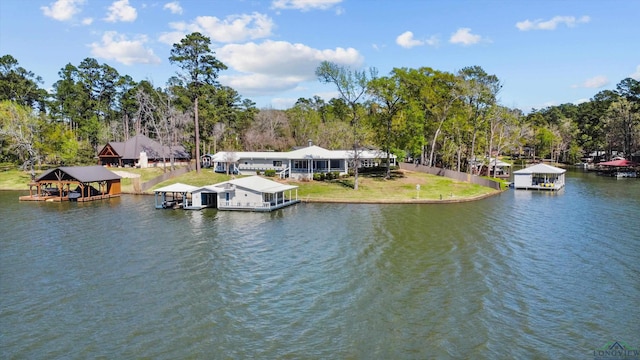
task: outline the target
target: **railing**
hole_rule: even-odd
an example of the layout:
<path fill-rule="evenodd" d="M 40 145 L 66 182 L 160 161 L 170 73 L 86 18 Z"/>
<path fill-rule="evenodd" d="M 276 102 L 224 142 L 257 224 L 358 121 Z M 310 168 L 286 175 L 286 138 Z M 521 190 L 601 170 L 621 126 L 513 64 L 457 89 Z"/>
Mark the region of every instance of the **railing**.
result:
<path fill-rule="evenodd" d="M 278 173 L 280 179 L 285 179 L 287 177 L 287 173 L 290 173 L 290 169 L 288 166 Z"/>
<path fill-rule="evenodd" d="M 219 208 L 226 208 L 247 209 L 268 209 L 273 205 L 269 202 L 244 202 L 224 201 L 220 204 Z"/>
<path fill-rule="evenodd" d="M 226 209 L 249 210 L 268 210 L 282 207 L 289 204 L 297 202 L 297 200 L 286 199 L 282 202 L 275 203 L 267 202 L 248 202 L 228 201 L 224 201 L 219 204 L 218 209 Z"/>

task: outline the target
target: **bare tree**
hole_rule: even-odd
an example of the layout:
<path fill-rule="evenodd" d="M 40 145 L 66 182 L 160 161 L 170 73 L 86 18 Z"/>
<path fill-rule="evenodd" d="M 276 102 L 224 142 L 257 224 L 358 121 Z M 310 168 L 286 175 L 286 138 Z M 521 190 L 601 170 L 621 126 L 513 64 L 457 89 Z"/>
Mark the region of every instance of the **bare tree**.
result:
<path fill-rule="evenodd" d="M 256 115 L 255 120 L 247 131 L 244 136 L 244 141 L 246 149 L 251 150 L 283 150 L 289 146 L 288 137 L 286 133 L 288 131 L 289 123 L 287 116 L 283 111 L 277 110 L 262 110 Z"/>
<path fill-rule="evenodd" d="M 144 119 L 149 132 L 153 133 L 156 139 L 160 144 L 164 167 L 165 172 L 167 165 L 167 157 L 169 159 L 171 170 L 175 169 L 175 155 L 174 148 L 178 143 L 178 139 L 176 135 L 183 126 L 186 120 L 185 119 L 190 115 L 179 112 L 171 104 L 169 97 L 156 91 L 152 96 L 141 89 L 136 94 L 136 98 L 139 107 L 138 114 L 140 119 Z"/>
<path fill-rule="evenodd" d="M 225 152 L 223 159 L 226 165 L 226 174 L 230 176 L 230 173 L 231 165 L 235 164 L 238 160 L 238 156 L 235 152 L 229 151 L 230 152 Z"/>
<path fill-rule="evenodd" d="M 316 70 L 316 75 L 322 83 L 332 83 L 336 86 L 341 99 L 349 106 L 350 111 L 350 123 L 352 128 L 353 144 L 353 150 L 352 159 L 354 171 L 354 190 L 358 190 L 358 171 L 360 164 L 361 143 L 364 135 L 360 128 L 360 120 L 363 114 L 363 110 L 361 104 L 367 92 L 367 87 L 370 80 L 376 77 L 376 69 L 370 69 L 368 74 L 364 71 L 353 71 L 349 69 L 324 60 Z"/>
<path fill-rule="evenodd" d="M 0 114 L 4 114 L 0 118 L 0 136 L 4 136 L 9 138 L 10 149 L 15 152 L 23 163 L 21 167 L 24 171 L 30 168 L 33 178 L 34 174 L 34 163 L 40 159 L 40 155 L 37 147 L 38 119 L 31 114 L 28 109 L 7 101 L 0 104 Z"/>

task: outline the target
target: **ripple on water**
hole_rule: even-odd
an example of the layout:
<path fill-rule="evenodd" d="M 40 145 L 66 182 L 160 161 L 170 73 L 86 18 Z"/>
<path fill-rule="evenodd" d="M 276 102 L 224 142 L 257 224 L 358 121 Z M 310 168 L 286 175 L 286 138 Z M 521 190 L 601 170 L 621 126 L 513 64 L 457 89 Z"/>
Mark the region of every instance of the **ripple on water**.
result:
<path fill-rule="evenodd" d="M 197 212 L 152 210 L 152 198 L 125 196 L 115 201 L 89 204 L 26 204 L 4 199 L 0 224 L 13 230 L 0 237 L 0 327 L 12 329 L 0 337 L 3 353 L 10 358 L 51 358 L 138 357 L 161 358 L 206 357 L 253 358 L 549 358 L 559 354 L 593 350 L 614 337 L 632 344 L 640 329 L 627 319 L 640 317 L 635 301 L 640 294 L 638 258 L 640 247 L 639 227 L 616 225 L 616 221 L 635 223 L 640 205 L 638 199 L 608 188 L 597 191 L 586 187 L 590 178 L 579 178 L 559 194 L 508 191 L 498 196 L 473 203 L 440 205 L 383 205 L 301 204 L 272 213 Z"/>

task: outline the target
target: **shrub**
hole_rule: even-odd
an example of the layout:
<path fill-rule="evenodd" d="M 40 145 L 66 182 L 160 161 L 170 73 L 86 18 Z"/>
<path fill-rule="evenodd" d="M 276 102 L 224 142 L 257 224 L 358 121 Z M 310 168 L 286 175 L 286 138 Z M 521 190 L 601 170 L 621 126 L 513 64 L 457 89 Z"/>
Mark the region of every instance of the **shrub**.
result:
<path fill-rule="evenodd" d="M 261 171 L 260 170 L 256 170 L 256 175 L 261 175 Z"/>
<path fill-rule="evenodd" d="M 276 174 L 276 170 L 272 169 L 269 169 L 264 171 L 264 175 L 268 177 L 274 177 Z"/>

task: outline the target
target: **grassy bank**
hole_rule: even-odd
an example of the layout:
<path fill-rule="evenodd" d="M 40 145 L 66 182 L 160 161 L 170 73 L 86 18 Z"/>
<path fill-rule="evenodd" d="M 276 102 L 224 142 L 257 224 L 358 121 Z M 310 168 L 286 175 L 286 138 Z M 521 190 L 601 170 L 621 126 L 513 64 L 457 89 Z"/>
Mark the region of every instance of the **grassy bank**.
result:
<path fill-rule="evenodd" d="M 31 178 L 30 172 L 26 172 L 21 170 L 11 169 L 5 169 L 0 172 L 0 190 L 29 190 L 28 183 L 30 182 Z M 36 172 L 36 176 L 42 173 L 42 171 Z"/>
<path fill-rule="evenodd" d="M 411 171 L 395 171 L 391 180 L 386 180 L 378 174 L 359 176 L 359 191 L 353 190 L 353 178 L 325 182 L 317 181 L 287 181 L 287 183 L 299 186 L 298 193 L 299 200 L 312 202 L 356 202 L 360 203 L 377 202 L 388 203 L 460 201 L 484 197 L 498 192 L 490 188 L 458 181 L 443 177 Z M 210 170 L 202 170 L 199 174 L 193 171 L 160 183 L 148 192 L 152 194 L 154 189 L 179 182 L 196 186 L 204 186 L 229 180 L 230 176 L 215 173 Z M 0 172 L 0 190 L 27 190 L 30 177 L 30 173 L 17 170 L 8 170 Z M 150 169 L 121 169 L 129 173 L 139 175 L 142 183 L 162 174 L 162 168 Z M 132 179 L 122 178 L 122 192 L 133 192 Z M 416 189 L 419 184 L 421 189 Z"/>
<path fill-rule="evenodd" d="M 457 201 L 479 198 L 497 193 L 497 191 L 486 187 L 453 180 L 448 178 L 410 171 L 395 171 L 391 180 L 386 180 L 378 175 L 359 176 L 359 191 L 353 190 L 353 178 L 328 182 L 320 181 L 286 181 L 286 183 L 299 186 L 298 196 L 302 201 L 319 202 L 350 202 L 365 203 L 369 202 L 396 203 L 408 202 Z M 208 170 L 204 170 L 198 175 L 194 171 L 159 184 L 151 190 L 178 182 L 199 186 L 207 185 L 228 180 L 230 178 L 223 174 L 216 174 Z M 416 189 L 420 184 L 420 191 Z M 274 178 L 272 180 L 283 182 Z"/>

